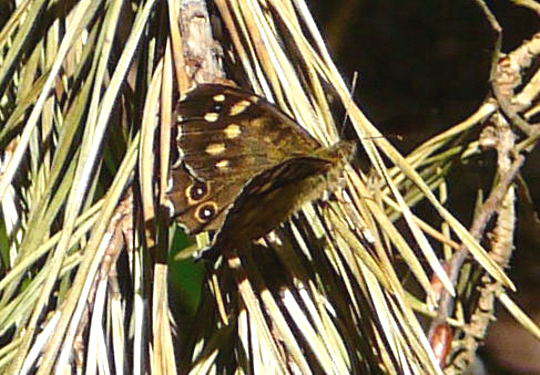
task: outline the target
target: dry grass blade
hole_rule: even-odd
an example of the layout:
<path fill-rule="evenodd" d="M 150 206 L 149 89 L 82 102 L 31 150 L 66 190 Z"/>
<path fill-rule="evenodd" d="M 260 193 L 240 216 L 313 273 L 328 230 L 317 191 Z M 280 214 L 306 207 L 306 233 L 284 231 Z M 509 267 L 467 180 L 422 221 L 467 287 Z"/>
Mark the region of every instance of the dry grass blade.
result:
<path fill-rule="evenodd" d="M 326 302 L 325 308 L 341 317 L 349 315 L 352 321 L 361 322 L 359 305 L 367 304 L 373 308 L 361 311 L 368 319 L 379 323 L 358 334 L 370 341 L 383 337 L 385 344 L 376 347 L 376 363 L 390 371 L 397 368 L 432 373 L 440 371 L 438 362 L 413 311 L 413 307 L 433 316 L 429 309 L 431 303 L 436 303 L 440 292 L 428 278 L 421 260 L 427 261 L 432 272 L 447 291 L 455 293 L 454 284 L 431 243 L 436 242 L 448 257 L 461 246 L 451 239 L 451 233 L 459 238 L 475 259 L 490 275 L 507 287 L 513 289 L 513 283 L 470 233 L 441 203 L 433 191 L 440 188 L 445 200 L 446 172 L 457 158 L 467 158 L 480 153 L 478 142 L 463 144 L 464 134 L 496 111 L 497 105 L 491 101 L 485 102 L 469 119 L 427 142 L 404 159 L 378 132 L 352 101 L 346 86 L 326 51 L 324 43 L 304 1 L 276 1 L 268 1 L 266 8 L 255 2 L 246 4 L 235 1 L 217 1 L 218 6 L 237 57 L 239 74 L 249 78 L 251 86 L 275 102 L 326 144 L 335 143 L 337 134 L 324 90 L 332 87 L 338 95 L 351 120 L 380 180 L 374 184 L 352 170 L 348 194 L 353 203 L 340 202 L 338 211 L 320 211 L 323 215 L 314 215 L 306 210 L 298 228 L 294 225 L 291 232 L 277 231 L 278 239 L 268 238 L 264 243 L 275 250 L 284 273 L 279 283 L 267 281 L 271 295 L 288 321 L 306 336 L 306 348 L 318 362 L 317 366 L 329 373 L 326 363 L 342 363 L 357 369 L 352 363 L 361 359 L 344 350 L 343 357 L 330 360 L 309 332 L 332 338 L 338 344 L 349 339 L 342 330 L 325 332 L 321 325 L 307 324 L 295 306 L 301 306 L 291 296 L 301 293 L 303 286 L 311 280 L 347 279 L 345 300 L 357 309 L 344 311 L 330 285 L 316 284 L 302 301 L 303 308 L 322 291 Z M 396 251 L 400 254 L 423 288 L 430 305 L 423 304 L 407 293 L 388 255 Z M 293 354 L 297 338 L 284 336 L 278 328 L 280 315 L 268 306 L 268 321 L 277 326 L 273 339 L 283 347 L 283 356 L 291 366 L 303 367 Z M 410 206 L 426 199 L 442 221 L 442 230 L 437 230 L 412 213 Z M 259 279 L 250 272 L 260 269 L 260 260 L 253 261 L 247 256 L 241 263 L 251 281 L 274 279 L 263 272 Z M 393 222 L 403 217 L 414 240 L 404 238 Z M 248 311 L 247 318 L 251 327 L 263 324 L 258 318 L 251 319 Z M 412 250 L 417 245 L 425 255 L 419 260 Z M 265 286 L 258 290 L 260 303 L 264 302 Z M 367 236 L 373 239 L 372 248 L 360 237 Z M 283 237 L 292 235 L 294 240 L 290 246 Z M 225 290 L 229 288 L 225 277 L 220 279 Z M 377 287 L 383 287 L 375 297 L 371 292 Z M 363 353 L 362 360 L 369 362 L 369 354 Z M 345 223 L 340 217 L 343 213 L 349 217 Z M 387 168 L 382 156 L 392 164 Z M 388 311 L 383 316 L 374 311 Z M 304 263 L 306 258 L 312 263 L 308 266 Z M 367 288 L 365 279 L 372 281 Z"/>
<path fill-rule="evenodd" d="M 474 317 L 489 321 L 492 311 L 482 312 L 475 300 L 499 300 L 525 328 L 540 338 L 538 327 L 505 293 L 515 286 L 503 271 L 512 248 L 515 196 L 512 181 L 525 159 L 519 152 L 535 145 L 540 136 L 536 128 L 526 123 L 537 111 L 538 71 L 528 83 L 516 85 L 485 101 L 469 118 L 424 142 L 405 158 L 381 134 L 358 107 L 326 48 L 326 44 L 305 0 L 127 1 L 65 1 L 26 0 L 12 3 L 0 34 L 0 260 L 0 335 L 5 345 L 0 348 L 0 373 L 120 373 L 193 374 L 222 373 L 345 374 L 350 373 L 441 374 L 448 361 L 436 351 L 434 328 L 443 326 L 467 339 L 467 355 L 474 355 L 479 342 L 468 330 Z M 354 159 L 343 168 L 343 183 L 328 200 L 314 200 L 258 241 L 228 244 L 217 264 L 204 268 L 184 261 L 203 280 L 171 290 L 174 270 L 168 262 L 168 249 L 189 242 L 170 226 L 167 208 L 170 187 L 185 192 L 186 186 L 170 186 L 170 160 L 180 155 L 175 101 L 194 84 L 232 82 L 274 103 L 325 146 L 335 145 L 344 132 L 335 113 L 345 112 L 352 123 L 358 148 L 370 159 L 369 169 L 361 170 Z M 497 125 L 495 140 L 512 139 L 496 147 L 498 164 L 492 191 L 479 197 L 472 229 L 468 231 L 444 205 L 453 193 L 453 167 L 483 154 L 487 143 L 478 130 L 487 119 Z M 506 57 L 519 62 L 515 82 L 540 53 L 540 38 L 532 38 Z M 211 234 L 203 233 L 175 257 L 185 259 L 211 242 Z M 511 128 L 499 114 L 501 108 L 509 119 L 519 118 L 526 139 L 510 138 Z M 494 63 L 493 89 L 499 88 L 496 72 L 512 74 Z M 486 237 L 487 222 L 496 216 L 492 237 Z M 198 295 L 187 309 L 185 290 Z M 516 98 L 516 113 L 503 104 Z M 433 216 L 415 208 L 421 202 Z M 430 331 L 421 325 L 427 320 L 433 323 Z M 533 2 L 520 1 L 534 10 Z"/>
<path fill-rule="evenodd" d="M 295 4 L 284 2 L 274 2 L 275 10 L 282 19 L 276 18 L 255 3 L 243 8 L 236 2 L 218 2 L 220 10 L 224 17 L 233 41 L 238 41 L 234 48 L 246 57 L 242 60 L 244 68 L 250 68 L 260 62 L 260 70 L 246 72 L 247 77 L 257 77 L 257 81 L 252 82 L 253 87 L 267 88 L 265 94 L 290 111 L 300 123 L 304 124 L 326 144 L 335 143 L 336 133 L 325 96 L 317 89 L 330 82 L 340 82 L 322 61 L 317 52 L 302 35 L 300 24 L 306 21 L 295 18 Z M 324 289 L 324 297 L 327 301 L 323 310 L 330 308 L 339 316 L 350 316 L 351 321 L 366 320 L 358 315 L 361 310 L 359 306 L 367 303 L 382 308 L 385 299 L 391 296 L 382 294 L 375 301 L 367 288 L 363 289 L 365 294 L 358 294 L 357 285 L 363 285 L 367 272 L 364 262 L 378 275 L 378 282 L 383 284 L 387 290 L 403 290 L 397 277 L 389 278 L 385 276 L 392 267 L 390 261 L 384 264 L 384 272 L 380 271 L 379 260 L 371 261 L 364 254 L 367 250 L 355 239 L 362 231 L 375 233 L 379 232 L 377 227 L 365 228 L 345 228 L 342 221 L 332 222 L 331 216 L 321 215 L 322 224 L 316 224 L 312 215 L 306 215 L 314 234 L 306 233 L 304 225 L 296 235 L 296 242 L 314 263 L 309 269 L 300 268 L 302 254 L 297 261 L 290 254 L 279 258 L 285 267 L 285 273 L 292 271 L 285 279 L 308 281 L 312 278 L 326 280 L 332 274 L 342 280 L 349 280 L 351 272 L 354 278 L 348 287 L 349 295 L 344 297 L 358 306 L 355 313 L 342 310 L 347 304 L 338 305 L 340 299 L 323 285 L 304 295 L 303 301 L 294 303 L 294 299 L 287 299 L 290 311 L 277 313 L 284 308 L 275 309 L 267 306 L 270 321 L 277 326 L 273 337 L 284 347 L 284 357 L 291 350 L 288 363 L 305 369 L 305 364 L 299 361 L 293 350 L 298 344 L 295 338 L 287 336 L 283 330 L 279 330 L 279 316 L 287 316 L 300 332 L 304 332 L 306 342 L 318 364 L 326 372 L 331 373 L 337 370 L 328 364 L 342 363 L 345 368 L 360 359 L 345 350 L 341 353 L 342 357 L 331 359 L 330 354 L 315 339 L 315 332 L 322 337 L 331 337 L 341 348 L 349 347 L 342 341 L 354 339 L 350 337 L 343 337 L 343 331 L 326 331 L 322 325 L 312 326 L 313 322 L 290 312 L 294 306 L 302 306 L 313 298 L 319 288 Z M 418 324 L 407 325 L 407 334 L 420 344 L 415 347 L 422 353 L 415 361 L 415 351 L 408 351 L 410 357 L 400 358 L 413 362 L 433 371 L 437 371 L 426 339 Z M 331 229 L 325 233 L 333 238 L 330 243 L 337 243 L 334 252 L 328 259 L 332 262 L 319 271 L 317 263 L 331 254 L 316 254 L 313 240 L 322 236 L 325 227 Z M 406 342 L 392 340 L 395 344 L 393 352 L 388 354 L 385 347 L 379 348 L 381 357 L 389 360 L 387 368 L 404 367 L 396 362 L 403 351 L 398 347 Z M 389 328 L 382 332 L 377 325 L 370 325 L 371 335 L 388 337 L 392 335 L 399 336 L 405 333 L 400 330 L 395 333 Z M 419 278 L 427 290 L 429 282 L 416 258 L 409 256 Z M 368 211 L 356 212 L 352 222 L 357 224 L 360 217 L 363 223 L 374 223 L 372 214 L 365 215 Z M 294 57 L 301 59 L 306 67 L 305 76 L 291 62 L 291 51 L 295 51 Z M 386 321 L 402 314 L 401 310 L 394 310 L 383 318 L 372 316 L 375 321 Z M 279 33 L 277 24 L 289 26 L 290 39 L 283 39 Z M 285 283 L 281 292 L 291 296 L 287 289 L 299 293 L 298 286 Z M 442 268 L 434 256 L 432 250 L 425 250 L 431 256 L 432 264 L 442 274 Z M 284 297 L 276 296 L 277 290 L 270 288 L 273 297 L 280 301 L 273 306 L 285 305 Z M 417 228 L 412 218 L 409 222 L 420 240 L 424 238 L 423 232 Z M 248 259 L 241 265 L 250 270 L 257 269 L 256 263 Z M 307 96 L 303 82 L 309 82 L 308 86 L 316 96 Z M 407 317 L 397 318 L 398 321 L 407 321 L 414 317 L 409 313 Z M 353 250 L 352 254 L 344 255 L 345 246 Z M 254 318 L 250 324 L 261 325 L 261 320 Z M 294 253 L 293 247 L 279 254 Z M 335 236 L 340 232 L 349 232 L 349 241 L 347 235 Z M 278 249 L 280 245 L 273 240 L 272 247 Z M 262 301 L 267 294 L 259 290 Z M 356 207 L 348 204 L 345 211 Z M 355 257 L 358 252 L 362 253 L 360 258 Z M 453 288 L 447 279 L 447 287 Z M 406 207 L 402 198 L 401 207 Z M 400 327 L 396 324 L 385 327 Z M 426 247 L 428 241 L 422 240 Z M 269 277 L 263 273 L 263 278 Z"/>
<path fill-rule="evenodd" d="M 108 310 L 108 283 L 105 278 L 92 289 L 97 267 L 103 260 L 112 233 L 107 233 L 110 220 L 135 169 L 138 144 L 137 128 L 132 129 L 128 139 L 115 139 L 117 159 L 110 153 L 102 153 L 105 131 L 113 132 L 115 99 L 123 94 L 125 78 L 153 5 L 152 0 L 139 9 L 131 38 L 126 41 L 124 53 L 116 55 L 113 51 L 113 40 L 118 38 L 118 21 L 123 2 L 112 2 L 105 10 L 101 1 L 82 1 L 65 9 L 66 13 L 56 13 L 46 26 L 29 33 L 27 28 L 41 23 L 31 21 L 52 4 L 42 1 L 22 2 L 1 34 L 3 43 L 9 40 L 8 59 L 2 58 L 1 76 L 13 71 L 16 78 L 3 86 L 1 91 L 16 100 L 7 106 L 2 100 L 2 117 L 10 119 L 2 129 L 2 142 L 12 148 L 10 154 L 3 153 L 1 181 L 2 190 L 8 193 L 17 214 L 11 216 L 13 226 L 8 234 L 12 250 L 10 257 L 11 270 L 2 277 L 2 302 L 0 312 L 3 334 L 14 335 L 14 343 L 2 357 L 2 373 L 31 371 L 39 358 L 41 364 L 40 373 L 49 373 L 54 365 L 63 369 L 72 358 L 74 337 L 78 332 L 80 321 L 84 333 L 85 322 L 90 323 L 89 338 L 99 358 L 107 357 L 107 331 L 102 329 L 101 312 L 106 315 L 115 310 Z M 121 338 L 125 320 L 121 319 L 111 327 Z M 95 301 L 93 315 L 86 315 L 86 301 Z M 12 43 L 25 40 L 30 36 L 37 42 L 46 37 L 47 43 Z M 17 65 L 21 56 L 30 57 L 25 64 Z M 93 368 L 98 365 L 91 361 L 81 367 Z M 101 371 L 109 371 L 112 367 L 104 367 L 100 364 Z M 115 359 L 122 358 L 117 349 Z M 14 180 L 15 171 L 21 176 Z M 108 169 L 104 174 L 102 165 Z M 17 358 L 10 362 L 6 358 Z"/>

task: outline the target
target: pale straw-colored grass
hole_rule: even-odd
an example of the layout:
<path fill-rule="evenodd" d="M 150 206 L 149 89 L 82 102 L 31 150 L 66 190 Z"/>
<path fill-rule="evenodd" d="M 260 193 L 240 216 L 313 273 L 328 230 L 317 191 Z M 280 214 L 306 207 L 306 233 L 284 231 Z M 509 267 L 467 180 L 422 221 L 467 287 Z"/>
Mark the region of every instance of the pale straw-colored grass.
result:
<path fill-rule="evenodd" d="M 169 229 L 160 205 L 167 182 L 173 101 L 189 87 L 178 19 L 183 8 L 176 2 L 137 2 L 83 0 L 58 8 L 43 0 L 20 1 L 0 32 L 0 197 L 2 204 L 0 251 L 3 262 L 0 284 L 0 333 L 8 344 L 0 349 L 0 372 L 49 374 L 54 371 L 88 373 L 314 373 L 345 374 L 349 373 L 432 374 L 441 373 L 418 317 L 434 317 L 433 303 L 437 295 L 428 275 L 435 273 L 451 294 L 456 290 L 440 264 L 463 245 L 492 278 L 511 290 L 513 283 L 457 219 L 443 206 L 452 182 L 446 177 L 454 162 L 480 154 L 478 143 L 465 135 L 497 109 L 488 101 L 466 120 L 426 142 L 404 158 L 359 110 L 329 53 L 304 0 L 214 1 L 228 38 L 219 41 L 234 77 L 287 112 L 326 146 L 339 141 L 337 109 L 345 109 L 360 145 L 371 161 L 370 170 L 360 170 L 354 161 L 346 170 L 347 188 L 334 200 L 306 205 L 301 212 L 239 258 L 231 258 L 210 275 L 202 293 L 202 302 L 196 317 L 180 316 L 176 324 L 169 316 L 166 256 L 170 246 Z M 411 210 L 419 201 L 429 205 L 439 217 L 439 223 L 428 223 Z M 532 333 L 538 329 L 504 293 L 500 299 Z M 207 234 L 196 239 L 200 247 L 209 243 Z M 450 324 L 459 326 L 461 322 L 449 318 Z M 415 281 L 403 282 L 410 273 Z"/>

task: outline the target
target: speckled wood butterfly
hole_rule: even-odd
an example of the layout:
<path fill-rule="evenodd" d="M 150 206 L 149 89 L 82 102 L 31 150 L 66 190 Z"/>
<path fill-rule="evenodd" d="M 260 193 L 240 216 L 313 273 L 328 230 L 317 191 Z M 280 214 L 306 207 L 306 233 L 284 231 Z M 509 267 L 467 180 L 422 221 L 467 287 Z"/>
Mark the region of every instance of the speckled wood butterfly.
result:
<path fill-rule="evenodd" d="M 324 147 L 292 119 L 268 101 L 250 92 L 228 86 L 216 84 L 202 84 L 189 92 L 178 103 L 175 110 L 176 122 L 174 142 L 177 154 L 171 169 L 171 186 L 167 195 L 173 216 L 190 235 L 207 230 L 220 230 L 215 239 L 221 244 L 228 241 L 249 240 L 260 238 L 285 220 L 305 203 L 319 198 L 325 190 L 333 190 L 340 177 L 344 164 L 350 159 L 355 149 L 355 143 L 344 141 L 330 147 Z"/>

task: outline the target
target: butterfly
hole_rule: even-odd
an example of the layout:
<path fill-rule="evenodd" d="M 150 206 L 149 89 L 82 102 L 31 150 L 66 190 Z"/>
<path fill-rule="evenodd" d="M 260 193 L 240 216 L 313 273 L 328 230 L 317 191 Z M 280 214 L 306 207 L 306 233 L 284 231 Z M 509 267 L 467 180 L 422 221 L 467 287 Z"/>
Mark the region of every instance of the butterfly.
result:
<path fill-rule="evenodd" d="M 173 150 L 175 158 L 171 168 L 171 180 L 167 196 L 172 217 L 191 235 L 210 230 L 217 230 L 213 248 L 230 245 L 236 242 L 255 240 L 265 235 L 294 214 L 303 204 L 320 198 L 325 191 L 332 191 L 339 185 L 345 164 L 352 158 L 357 144 L 349 141 L 341 141 L 330 147 L 324 147 L 303 128 L 277 107 L 254 93 L 234 87 L 220 84 L 201 84 L 186 94 L 177 104 L 175 110 L 176 125 L 173 131 Z"/>

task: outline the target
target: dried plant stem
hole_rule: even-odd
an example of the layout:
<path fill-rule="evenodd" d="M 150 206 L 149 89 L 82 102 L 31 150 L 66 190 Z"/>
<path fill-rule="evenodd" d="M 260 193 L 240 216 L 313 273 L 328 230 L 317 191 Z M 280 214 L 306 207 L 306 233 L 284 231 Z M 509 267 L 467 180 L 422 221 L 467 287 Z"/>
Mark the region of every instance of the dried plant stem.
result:
<path fill-rule="evenodd" d="M 524 156 L 517 153 L 515 145 L 515 136 L 502 116 L 496 113 L 490 117 L 495 128 L 486 128 L 480 142 L 486 147 L 495 148 L 498 154 L 497 165 L 496 182 L 488 198 L 477 210 L 470 231 L 477 240 L 484 238 L 487 225 L 493 216 L 498 217 L 490 238 L 491 246 L 490 257 L 502 267 L 506 267 L 512 252 L 513 234 L 515 226 L 515 193 L 512 184 L 525 160 Z M 513 105 L 514 90 L 521 82 L 521 68 L 529 66 L 534 55 L 538 53 L 535 48 L 536 38 L 526 42 L 519 48 L 502 60 L 500 49 L 502 29 L 489 9 L 482 0 L 475 0 L 484 12 L 497 36 L 493 58 L 491 76 L 493 94 L 501 111 L 513 124 L 530 137 L 535 137 L 537 130 L 520 117 L 517 112 L 525 108 Z M 469 322 L 463 327 L 463 338 L 458 349 L 452 349 L 459 354 L 453 357 L 446 371 L 448 374 L 460 373 L 472 363 L 479 343 L 484 337 L 494 312 L 494 302 L 497 295 L 503 291 L 502 285 L 485 274 L 481 279 L 478 289 L 480 294 L 475 311 L 471 314 Z M 432 322 L 430 329 L 430 338 L 434 349 L 443 339 L 438 336 L 448 317 L 452 316 L 454 307 L 454 298 L 446 291 L 442 291 L 438 307 L 438 315 Z M 463 247 L 452 256 L 448 263 L 448 271 L 453 284 L 457 282 L 463 264 L 468 257 L 467 249 Z M 440 358 L 441 363 L 446 362 L 447 358 Z M 444 355 L 448 355 L 450 350 L 445 350 Z M 533 91 L 529 89 L 529 96 Z"/>

